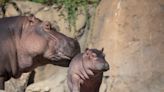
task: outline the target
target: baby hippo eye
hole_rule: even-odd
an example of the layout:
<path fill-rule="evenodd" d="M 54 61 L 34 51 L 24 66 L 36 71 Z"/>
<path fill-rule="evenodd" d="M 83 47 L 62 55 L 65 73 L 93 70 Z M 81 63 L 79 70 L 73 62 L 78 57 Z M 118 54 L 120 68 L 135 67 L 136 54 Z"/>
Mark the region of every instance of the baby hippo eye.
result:
<path fill-rule="evenodd" d="M 92 53 L 92 57 L 95 58 L 96 58 L 97 55 L 94 53 Z"/>

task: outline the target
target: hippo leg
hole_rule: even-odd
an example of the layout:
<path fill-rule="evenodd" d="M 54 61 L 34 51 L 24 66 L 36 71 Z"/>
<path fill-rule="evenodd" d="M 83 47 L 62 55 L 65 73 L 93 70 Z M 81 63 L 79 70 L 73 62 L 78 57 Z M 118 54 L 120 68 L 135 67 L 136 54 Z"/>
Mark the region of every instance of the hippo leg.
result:
<path fill-rule="evenodd" d="M 0 90 L 4 90 L 4 82 L 5 82 L 3 77 L 0 77 Z"/>
<path fill-rule="evenodd" d="M 73 77 L 72 80 L 72 92 L 80 92 L 80 82 L 81 78 L 80 80 L 79 76 L 75 75 L 73 76 L 71 77 Z"/>

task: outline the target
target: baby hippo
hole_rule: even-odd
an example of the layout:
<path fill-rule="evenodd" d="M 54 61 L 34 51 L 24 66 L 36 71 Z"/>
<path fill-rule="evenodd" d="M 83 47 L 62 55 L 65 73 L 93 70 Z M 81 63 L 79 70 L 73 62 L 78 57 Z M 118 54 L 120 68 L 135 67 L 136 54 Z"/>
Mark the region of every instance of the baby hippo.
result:
<path fill-rule="evenodd" d="M 84 53 L 77 54 L 72 60 L 69 66 L 67 79 L 69 90 L 70 88 L 70 92 L 99 92 L 99 90 L 102 80 L 104 70 L 105 71 L 109 70 L 109 65 L 105 59 L 104 52 L 103 54 L 103 49 L 101 50 L 93 49 L 89 49 L 87 48 Z"/>

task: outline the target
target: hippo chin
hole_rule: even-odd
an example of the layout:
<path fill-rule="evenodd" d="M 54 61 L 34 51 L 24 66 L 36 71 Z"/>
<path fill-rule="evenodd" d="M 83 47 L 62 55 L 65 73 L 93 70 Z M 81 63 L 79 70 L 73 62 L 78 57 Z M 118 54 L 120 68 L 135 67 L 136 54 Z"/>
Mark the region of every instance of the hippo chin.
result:
<path fill-rule="evenodd" d="M 12 17 L 4 18 L 0 19 L 0 71 L 0 89 L 4 89 L 4 82 L 12 77 L 17 78 L 24 72 L 27 72 L 32 70 L 36 67 L 42 65 L 50 63 L 63 66 L 68 66 L 68 65 L 70 61 L 76 54 L 80 52 L 80 48 L 79 43 L 75 40 L 64 35 L 56 31 L 55 28 L 52 28 L 50 23 L 48 22 L 44 22 L 37 18 L 33 16 L 15 16 L 17 17 Z"/>

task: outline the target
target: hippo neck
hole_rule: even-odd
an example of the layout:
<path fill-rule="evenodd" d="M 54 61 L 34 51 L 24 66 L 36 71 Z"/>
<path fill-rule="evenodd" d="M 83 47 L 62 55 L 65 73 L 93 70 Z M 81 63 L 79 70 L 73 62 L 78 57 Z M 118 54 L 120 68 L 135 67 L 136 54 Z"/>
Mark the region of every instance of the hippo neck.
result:
<path fill-rule="evenodd" d="M 14 36 L 18 36 L 19 38 L 20 39 L 22 35 L 23 31 L 23 25 L 26 18 L 25 16 L 20 16 L 22 17 L 15 17 L 15 21 L 11 26 L 11 31 L 13 31 L 14 35 Z"/>
<path fill-rule="evenodd" d="M 26 17 L 20 16 L 18 17 L 17 15 L 16 17 L 2 18 L 4 19 L 0 20 L 0 23 L 2 27 L 2 31 L 0 31 L 1 35 L 2 34 L 6 36 L 2 36 L 3 41 L 1 42 L 7 42 L 6 47 L 8 47 L 7 51 L 8 49 L 8 51 L 5 52 L 8 53 L 10 61 L 9 59 L 9 62 L 10 66 L 9 64 L 10 70 L 8 70 L 12 72 L 12 75 L 11 76 L 16 78 L 20 76 L 20 72 L 19 69 L 20 71 L 18 64 L 18 51 L 19 41 L 21 38 L 20 39 L 22 32 L 21 28 L 22 29 L 23 22 L 25 18 Z"/>

